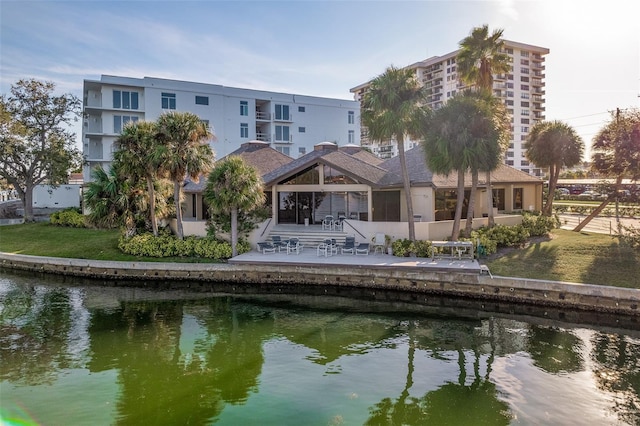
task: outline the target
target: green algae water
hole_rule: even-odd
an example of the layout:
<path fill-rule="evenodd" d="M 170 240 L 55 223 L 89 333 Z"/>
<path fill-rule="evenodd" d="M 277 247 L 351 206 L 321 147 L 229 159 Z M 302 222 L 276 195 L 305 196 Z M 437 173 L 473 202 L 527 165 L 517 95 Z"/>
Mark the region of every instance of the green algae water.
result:
<path fill-rule="evenodd" d="M 639 424 L 640 420 L 640 334 L 631 323 L 619 327 L 573 324 L 525 315 L 492 313 L 475 309 L 448 309 L 448 300 L 436 300 L 433 306 L 304 295 L 235 295 L 106 286 L 0 273 L 0 424 L 67 425 L 499 425 Z"/>

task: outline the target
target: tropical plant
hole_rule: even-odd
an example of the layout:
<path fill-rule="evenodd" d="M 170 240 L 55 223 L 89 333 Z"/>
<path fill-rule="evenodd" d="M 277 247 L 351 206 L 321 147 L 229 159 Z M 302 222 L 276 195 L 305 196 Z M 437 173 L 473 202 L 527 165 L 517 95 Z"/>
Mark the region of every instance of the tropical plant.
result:
<path fill-rule="evenodd" d="M 127 235 L 133 235 L 135 231 L 135 209 L 134 204 L 143 202 L 143 198 L 138 196 L 141 191 L 135 187 L 131 180 L 123 176 L 119 171 L 119 162 L 114 162 L 109 170 L 105 171 L 102 167 L 95 168 L 92 172 L 92 179 L 88 184 L 84 192 L 84 204 L 89 211 L 88 219 L 91 224 L 103 228 L 110 228 L 125 227 Z"/>
<path fill-rule="evenodd" d="M 214 137 L 206 123 L 193 113 L 172 111 L 162 114 L 157 120 L 158 141 L 166 145 L 166 154 L 163 159 L 161 168 L 166 171 L 169 177 L 174 182 L 174 200 L 176 208 L 177 236 L 180 240 L 184 238 L 181 207 L 180 202 L 182 194 L 182 186 L 185 178 L 188 176 L 197 183 L 200 175 L 208 173 L 213 164 L 214 154 L 208 142 Z"/>
<path fill-rule="evenodd" d="M 470 235 L 473 215 L 475 193 L 478 180 L 478 171 L 489 168 L 499 161 L 505 145 L 508 141 L 508 124 L 504 119 L 504 115 L 496 114 L 497 107 L 491 97 L 482 92 L 476 93 L 466 91 L 453 97 L 441 108 L 428 115 L 422 126 L 423 147 L 427 164 L 433 172 L 447 175 L 454 171 L 458 172 L 456 208 L 452 230 L 451 240 L 456 241 L 460 232 L 460 225 L 465 193 L 465 172 L 470 171 L 472 175 L 472 188 L 468 209 L 469 225 L 465 235 Z"/>
<path fill-rule="evenodd" d="M 165 145 L 158 143 L 156 136 L 156 123 L 147 121 L 129 122 L 123 129 L 116 142 L 120 148 L 114 154 L 114 161 L 118 161 L 121 165 L 121 172 L 128 176 L 139 176 L 145 179 L 148 195 L 150 221 L 153 234 L 157 237 L 158 233 L 156 202 L 156 195 L 154 185 L 154 181 L 165 174 L 161 167 L 167 152 Z"/>
<path fill-rule="evenodd" d="M 377 141 L 388 141 L 393 139 L 397 142 L 407 209 L 409 239 L 415 241 L 415 228 L 411 195 L 411 189 L 407 167 L 404 141 L 407 136 L 416 134 L 416 119 L 420 103 L 423 98 L 423 91 L 415 76 L 414 72 L 411 68 L 400 69 L 390 66 L 385 72 L 374 79 L 363 97 L 361 111 L 362 123 L 366 127 L 369 139 Z"/>
<path fill-rule="evenodd" d="M 262 205 L 264 201 L 263 183 L 257 171 L 252 167 L 246 164 L 242 157 L 236 156 L 231 156 L 222 161 L 217 163 L 209 175 L 204 192 L 203 198 L 214 212 L 230 212 L 231 226 L 231 238 L 232 256 L 237 256 L 238 230 L 238 213 L 252 210 Z"/>
<path fill-rule="evenodd" d="M 502 29 L 496 30 L 489 35 L 488 25 L 472 28 L 471 34 L 460 42 L 460 51 L 456 57 L 458 74 L 463 82 L 474 86 L 476 90 L 492 93 L 493 83 L 493 75 L 509 72 L 511 68 L 510 59 L 503 51 L 504 42 L 500 39 L 503 33 Z M 488 226 L 494 226 L 493 205 L 493 193 L 491 185 L 491 170 L 485 170 L 486 174 L 488 204 Z"/>
<path fill-rule="evenodd" d="M 584 142 L 572 127 L 560 121 L 540 121 L 533 126 L 523 147 L 526 151 L 526 158 L 537 166 L 549 168 L 549 187 L 546 201 L 542 211 L 547 216 L 552 214 L 553 203 L 560 172 L 564 167 L 572 167 L 580 163 L 584 149 Z"/>
<path fill-rule="evenodd" d="M 594 138 L 592 144 L 592 169 L 602 176 L 616 179 L 614 194 L 618 194 L 624 177 L 637 181 L 640 180 L 640 109 L 632 109 L 622 110 L 618 109 L 612 116 L 611 121 L 602 128 Z M 573 231 L 580 231 L 607 206 L 611 198 L 607 197 L 589 216 L 576 227 Z"/>
<path fill-rule="evenodd" d="M 67 181 L 70 170 L 75 170 L 82 161 L 81 153 L 75 148 L 75 135 L 65 129 L 80 117 L 81 101 L 72 94 L 54 95 L 55 84 L 51 82 L 43 82 L 33 79 L 19 81 L 11 87 L 11 96 L 0 96 L 0 176 L 13 186 L 22 201 L 25 221 L 33 221 L 33 189 L 36 185 L 44 183 L 54 186 Z"/>

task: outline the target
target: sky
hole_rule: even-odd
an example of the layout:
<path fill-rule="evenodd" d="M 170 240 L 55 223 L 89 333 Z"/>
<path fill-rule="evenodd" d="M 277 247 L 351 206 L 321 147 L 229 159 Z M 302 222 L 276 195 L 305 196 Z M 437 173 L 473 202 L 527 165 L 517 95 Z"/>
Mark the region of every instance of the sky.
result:
<path fill-rule="evenodd" d="M 457 49 L 461 40 L 475 27 L 488 24 L 490 30 L 503 29 L 505 39 L 548 48 L 551 52 L 546 57 L 546 120 L 563 120 L 574 128 L 587 144 L 586 159 L 591 138 L 611 119 L 612 110 L 640 107 L 640 0 L 541 0 L 379 1 L 361 0 L 221 1 L 211 0 L 189 1 L 91 1 L 87 0 L 59 1 L 0 0 L 0 93 L 9 95 L 11 86 L 24 77 L 55 82 L 57 94 L 70 93 L 82 98 L 83 79 L 98 80 L 102 74 L 141 78 L 146 76 L 218 84 L 234 87 L 344 99 L 354 99 L 350 89 L 379 75 L 389 66 L 403 67 L 433 56 L 441 56 Z M 80 148 L 80 124 L 74 127 Z"/>

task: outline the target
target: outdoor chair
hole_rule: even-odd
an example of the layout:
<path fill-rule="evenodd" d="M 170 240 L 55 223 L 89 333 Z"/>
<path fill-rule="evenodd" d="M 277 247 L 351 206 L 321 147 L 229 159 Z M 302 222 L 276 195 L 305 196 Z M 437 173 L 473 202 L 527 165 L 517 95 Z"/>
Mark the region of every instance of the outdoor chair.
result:
<path fill-rule="evenodd" d="M 385 238 L 385 234 L 381 233 L 376 233 L 373 244 L 374 244 L 374 255 L 378 250 L 379 249 L 381 254 L 384 254 L 384 250 L 386 243 Z"/>
<path fill-rule="evenodd" d="M 269 242 L 259 242 L 257 243 L 258 247 L 258 252 L 262 252 L 264 254 L 271 253 L 275 253 L 276 247 L 277 246 L 275 246 Z"/>
<path fill-rule="evenodd" d="M 277 235 L 273 235 L 272 237 L 271 235 L 273 245 L 277 248 L 280 253 L 282 250 L 287 248 L 288 242 L 289 241 L 283 240 L 282 240 L 281 236 Z"/>
<path fill-rule="evenodd" d="M 291 238 L 288 242 L 286 248 L 287 246 L 287 254 L 295 253 L 298 254 L 303 250 L 303 245 L 300 241 L 299 238 Z"/>
<path fill-rule="evenodd" d="M 326 257 L 331 255 L 332 254 L 331 247 L 332 244 L 330 239 L 325 239 L 324 241 L 317 246 L 317 256 L 319 256 L 323 255 Z"/>
<path fill-rule="evenodd" d="M 322 230 L 333 230 L 334 223 L 334 219 L 332 215 L 326 215 L 322 222 Z"/>
<path fill-rule="evenodd" d="M 360 243 L 355 249 L 356 255 L 368 255 L 369 253 L 369 243 Z"/>
<path fill-rule="evenodd" d="M 343 254 L 347 253 L 351 254 L 355 254 L 355 247 L 356 249 L 355 242 L 355 237 L 351 236 L 347 236 L 345 239 L 345 243 L 341 248 L 341 253 Z"/>

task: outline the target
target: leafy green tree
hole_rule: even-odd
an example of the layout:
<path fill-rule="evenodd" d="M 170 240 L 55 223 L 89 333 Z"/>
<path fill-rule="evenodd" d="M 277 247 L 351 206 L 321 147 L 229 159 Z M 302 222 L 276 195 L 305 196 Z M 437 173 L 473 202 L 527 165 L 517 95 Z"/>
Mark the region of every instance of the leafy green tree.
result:
<path fill-rule="evenodd" d="M 488 25 L 472 28 L 471 34 L 460 42 L 460 51 L 456 58 L 458 73 L 461 80 L 467 84 L 473 85 L 476 90 L 492 93 L 494 74 L 508 73 L 511 68 L 510 57 L 503 52 L 504 42 L 500 39 L 503 33 L 502 29 L 496 30 L 490 35 Z M 494 226 L 493 205 L 493 194 L 491 183 L 490 170 L 486 170 L 488 205 L 488 218 L 489 226 Z"/>
<path fill-rule="evenodd" d="M 213 166 L 214 154 L 208 142 L 214 137 L 207 124 L 196 115 L 188 112 L 172 112 L 161 114 L 157 120 L 158 140 L 166 146 L 166 154 L 163 159 L 161 168 L 167 172 L 169 177 L 174 182 L 174 200 L 176 208 L 176 214 L 178 238 L 183 240 L 184 236 L 180 202 L 182 195 L 182 186 L 185 178 L 189 176 L 192 180 L 197 181 L 200 175 L 208 173 Z"/>
<path fill-rule="evenodd" d="M 540 121 L 533 126 L 523 146 L 526 150 L 527 159 L 539 166 L 549 168 L 549 192 L 542 213 L 548 216 L 552 215 L 552 208 L 557 184 L 561 170 L 565 167 L 573 167 L 581 162 L 584 149 L 584 142 L 572 127 L 560 121 Z"/>
<path fill-rule="evenodd" d="M 155 123 L 147 121 L 130 122 L 125 126 L 116 142 L 120 148 L 114 153 L 114 161 L 118 161 L 121 165 L 120 171 L 127 176 L 142 176 L 145 180 L 148 193 L 149 215 L 153 235 L 158 236 L 156 197 L 154 181 L 166 174 L 161 168 L 163 160 L 167 152 L 165 146 L 159 143 L 156 137 L 157 132 Z"/>
<path fill-rule="evenodd" d="M 465 172 L 470 171 L 472 175 L 472 188 L 468 210 L 468 228 L 466 232 L 470 233 L 473 215 L 473 201 L 477 187 L 478 171 L 492 167 L 494 163 L 498 162 L 508 138 L 509 125 L 501 114 L 495 112 L 500 110 L 493 98 L 483 93 L 467 91 L 453 97 L 441 108 L 435 111 L 424 121 L 422 130 L 423 146 L 427 163 L 433 172 L 447 175 L 454 171 L 458 172 L 457 199 L 451 238 L 454 242 L 458 238 L 465 192 Z"/>
<path fill-rule="evenodd" d="M 407 136 L 416 134 L 416 118 L 420 103 L 423 98 L 423 92 L 413 70 L 408 68 L 400 69 L 390 66 L 385 72 L 374 79 L 365 94 L 362 103 L 362 123 L 367 128 L 369 139 L 377 141 L 388 141 L 393 139 L 397 142 L 402 173 L 408 219 L 409 233 L 409 239 L 415 242 L 415 228 L 411 195 L 411 188 L 406 163 L 405 145 L 404 141 Z"/>
<path fill-rule="evenodd" d="M 592 144 L 592 169 L 603 177 L 616 179 L 614 195 L 617 196 L 621 187 L 622 179 L 628 178 L 636 181 L 640 179 L 640 109 L 632 109 L 622 110 L 618 109 L 612 116 L 611 121 L 602 128 L 594 138 Z M 580 231 L 610 203 L 611 197 L 607 197 L 589 216 L 576 227 L 574 231 Z"/>
<path fill-rule="evenodd" d="M 74 147 L 75 134 L 65 128 L 79 118 L 81 113 L 81 101 L 71 94 L 54 95 L 55 84 L 51 82 L 43 82 L 33 79 L 19 81 L 11 87 L 11 96 L 0 96 L 0 176 L 13 186 L 22 201 L 25 221 L 33 221 L 33 189 L 37 185 L 46 183 L 55 186 L 67 181 L 69 172 L 77 167 L 82 161 L 81 153 Z"/>
<path fill-rule="evenodd" d="M 263 183 L 257 171 L 251 167 L 239 156 L 232 156 L 218 163 L 209 174 L 204 193 L 204 199 L 214 212 L 229 212 L 231 217 L 231 236 L 232 256 L 237 256 L 238 230 L 238 214 L 242 211 L 249 211 L 255 209 L 264 203 Z"/>

